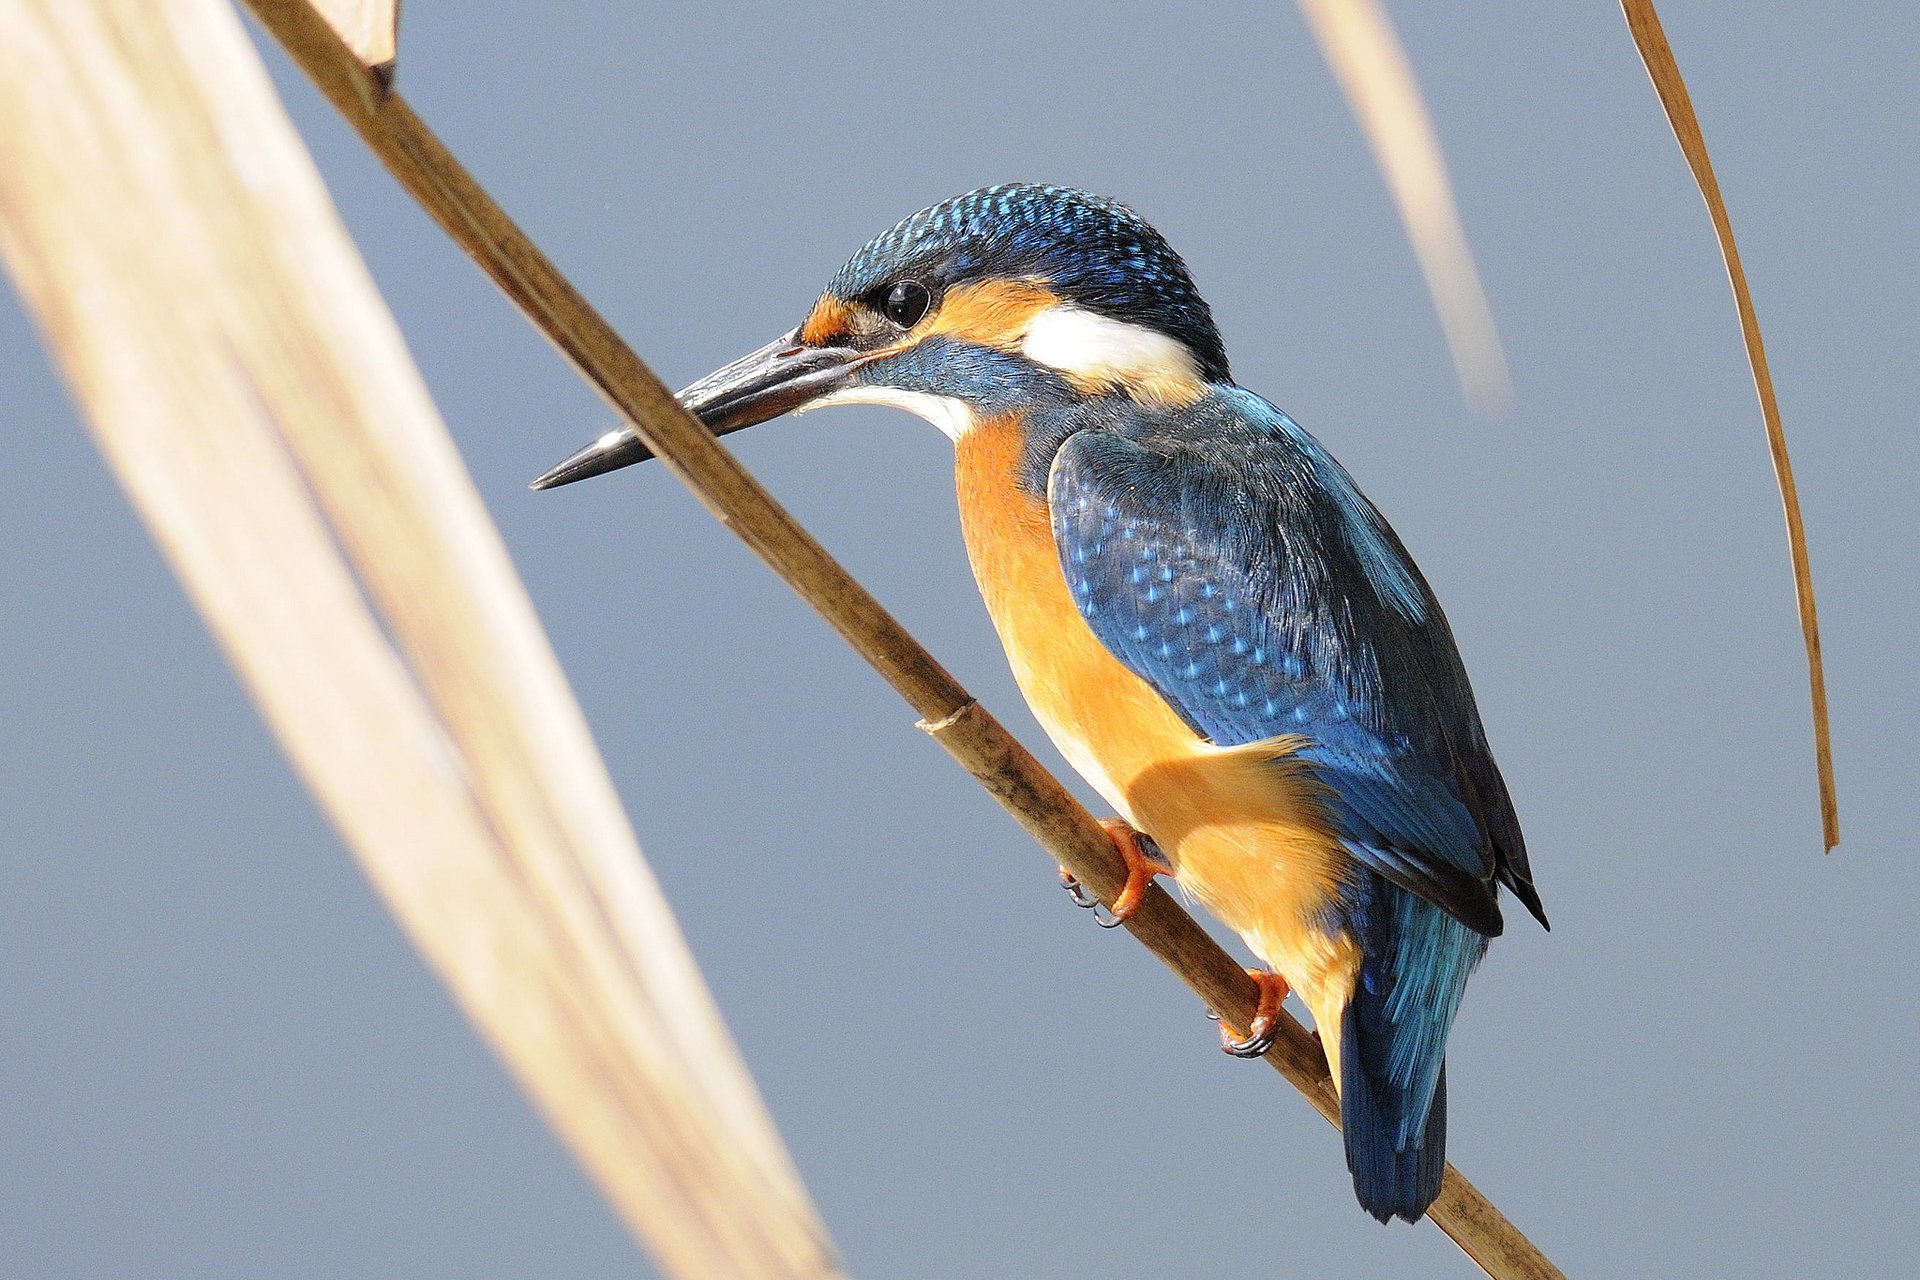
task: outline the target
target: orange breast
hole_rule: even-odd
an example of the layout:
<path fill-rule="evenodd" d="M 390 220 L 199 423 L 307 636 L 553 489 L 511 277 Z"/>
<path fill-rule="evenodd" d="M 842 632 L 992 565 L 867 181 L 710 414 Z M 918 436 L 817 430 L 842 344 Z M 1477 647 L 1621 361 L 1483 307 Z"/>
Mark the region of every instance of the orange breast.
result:
<path fill-rule="evenodd" d="M 1152 837 L 1175 865 L 1178 880 L 1309 997 L 1331 980 L 1343 1002 L 1355 959 L 1349 942 L 1322 934 L 1317 918 L 1337 889 L 1347 859 L 1324 822 L 1309 779 L 1284 763 L 1285 744 L 1219 749 L 1196 735 L 1162 698 L 1109 652 L 1083 621 L 1069 594 L 1044 501 L 1022 491 L 1015 481 L 1024 439 L 1016 419 L 986 420 L 961 438 L 957 447 L 957 483 L 962 526 L 974 572 L 1023 694 L 1063 754 L 1129 822 Z"/>

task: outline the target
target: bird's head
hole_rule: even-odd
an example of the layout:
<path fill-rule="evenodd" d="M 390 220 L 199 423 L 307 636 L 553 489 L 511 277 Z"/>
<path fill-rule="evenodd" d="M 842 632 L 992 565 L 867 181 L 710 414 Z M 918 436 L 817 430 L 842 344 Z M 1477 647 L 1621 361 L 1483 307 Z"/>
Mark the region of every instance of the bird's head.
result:
<path fill-rule="evenodd" d="M 833 403 L 885 403 L 913 411 L 957 438 L 982 417 L 1083 396 L 1121 394 L 1152 405 L 1182 405 L 1229 376 L 1225 352 L 1208 308 L 1179 257 L 1144 219 L 1117 202 L 1067 188 L 1012 183 L 978 190 L 916 212 L 870 242 L 839 270 L 798 327 L 681 391 L 680 401 L 718 435 L 789 413 Z M 604 473 L 651 456 L 629 428 L 607 433 L 533 483 L 541 490 Z"/>

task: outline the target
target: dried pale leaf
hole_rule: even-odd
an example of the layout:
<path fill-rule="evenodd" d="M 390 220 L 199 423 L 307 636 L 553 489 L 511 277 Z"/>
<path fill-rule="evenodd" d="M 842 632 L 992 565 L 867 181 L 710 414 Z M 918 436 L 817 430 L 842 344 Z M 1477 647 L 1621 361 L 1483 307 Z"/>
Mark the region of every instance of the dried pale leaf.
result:
<path fill-rule="evenodd" d="M 1110 904 L 1126 876 L 1109 838 L 1079 803 L 700 425 L 397 95 L 369 110 L 353 84 L 348 52 L 300 0 L 246 0 L 248 5 L 421 204 L 600 393 L 625 415 L 655 455 L 860 653 L 918 713 L 923 727 L 1035 837 L 1051 858 Z M 1209 1006 L 1242 1025 L 1253 1014 L 1259 991 L 1246 973 L 1165 891 L 1154 886 L 1125 927 Z M 1556 1280 L 1559 1269 L 1451 1166 L 1431 1218 L 1495 1280 Z M 1338 1107 L 1318 1041 L 1284 1013 L 1274 1046 L 1265 1057 L 1325 1117 L 1338 1124 Z"/>
<path fill-rule="evenodd" d="M 1405 226 L 1437 312 L 1467 401 L 1484 414 L 1505 408 L 1513 392 L 1503 348 L 1460 223 L 1441 147 L 1412 69 L 1387 15 L 1375 0 L 1300 0 L 1300 7 L 1363 130 Z"/>
<path fill-rule="evenodd" d="M 396 56 L 400 0 L 310 0 L 350 50 L 370 68 L 391 66 Z"/>
<path fill-rule="evenodd" d="M 0 246 L 118 476 L 295 763 L 415 941 L 665 1268 L 678 1276 L 820 1277 L 838 1274 L 830 1246 L 641 858 L 580 716 L 498 541 L 394 328 L 229 8 L 219 0 L 0 0 Z"/>
<path fill-rule="evenodd" d="M 1800 506 L 1761 332 L 1723 198 L 1689 94 L 1651 0 L 1622 0 L 1623 11 L 1636 45 L 1709 212 L 1732 289 L 1784 511 L 1796 597 L 1808 667 L 1824 847 L 1830 853 L 1840 839 L 1824 670 L 1815 598 Z"/>

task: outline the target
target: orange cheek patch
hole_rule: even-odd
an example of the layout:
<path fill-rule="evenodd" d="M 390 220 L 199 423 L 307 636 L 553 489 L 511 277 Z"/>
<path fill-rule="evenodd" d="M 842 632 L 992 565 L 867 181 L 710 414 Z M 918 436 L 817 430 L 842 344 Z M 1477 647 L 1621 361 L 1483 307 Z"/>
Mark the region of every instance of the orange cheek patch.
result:
<path fill-rule="evenodd" d="M 799 341 L 810 346 L 826 346 L 832 340 L 848 333 L 852 325 L 853 311 L 850 305 L 835 296 L 827 295 L 819 300 L 799 330 Z"/>
<path fill-rule="evenodd" d="M 951 289 L 944 296 L 938 312 L 921 337 L 942 334 L 976 344 L 1006 350 L 1017 350 L 1033 317 L 1058 303 L 1060 298 L 1039 282 L 1014 280 L 990 280 Z"/>

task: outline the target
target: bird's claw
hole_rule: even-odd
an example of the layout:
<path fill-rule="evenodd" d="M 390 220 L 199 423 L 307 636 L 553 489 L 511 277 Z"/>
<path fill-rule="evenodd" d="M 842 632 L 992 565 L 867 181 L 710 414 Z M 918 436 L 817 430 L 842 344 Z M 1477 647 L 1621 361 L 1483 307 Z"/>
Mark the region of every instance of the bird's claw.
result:
<path fill-rule="evenodd" d="M 1126 922 L 1138 908 L 1152 879 L 1157 876 L 1171 873 L 1171 867 L 1148 836 L 1116 818 L 1101 822 L 1127 868 L 1126 882 L 1110 908 L 1102 903 L 1063 867 L 1059 872 L 1062 886 L 1076 905 L 1094 911 L 1096 924 L 1103 928 L 1115 928 Z"/>
<path fill-rule="evenodd" d="M 1216 1012 L 1208 1015 L 1221 1024 L 1219 1029 L 1222 1050 L 1230 1055 L 1241 1058 L 1256 1058 L 1264 1055 L 1277 1039 L 1280 1023 L 1280 1008 L 1290 989 L 1286 981 L 1277 974 L 1267 970 L 1248 969 L 1248 973 L 1260 988 L 1260 999 L 1253 1019 L 1244 1037 L 1236 1037 L 1233 1031 Z"/>
<path fill-rule="evenodd" d="M 1125 922 L 1125 916 L 1117 915 L 1068 872 L 1063 868 L 1059 872 L 1062 885 L 1075 906 L 1093 911 L 1096 925 L 1104 929 L 1111 929 L 1119 926 Z"/>
<path fill-rule="evenodd" d="M 1063 888 L 1077 907 L 1099 911 L 1105 906 L 1095 897 L 1069 872 L 1064 867 L 1059 869 L 1059 877 Z"/>
<path fill-rule="evenodd" d="M 1080 882 L 1062 867 L 1059 871 L 1059 876 L 1062 886 L 1076 906 L 1085 909 L 1092 909 L 1102 905 Z"/>

